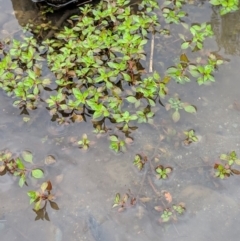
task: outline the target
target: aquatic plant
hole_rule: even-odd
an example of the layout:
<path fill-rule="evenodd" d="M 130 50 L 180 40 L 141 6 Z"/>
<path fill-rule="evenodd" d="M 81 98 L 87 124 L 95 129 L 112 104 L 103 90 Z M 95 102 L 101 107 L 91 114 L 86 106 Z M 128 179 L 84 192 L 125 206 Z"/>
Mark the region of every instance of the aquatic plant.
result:
<path fill-rule="evenodd" d="M 166 103 L 165 107 L 168 112 L 171 109 L 175 110 L 174 111 L 172 115 L 172 118 L 174 122 L 178 122 L 180 118 L 180 115 L 179 110 L 183 110 L 182 109 L 189 113 L 196 113 L 196 108 L 194 106 L 187 103 L 181 102 L 181 101 L 178 96 L 179 95 L 175 95 L 174 97 L 169 99 L 167 105 Z"/>
<path fill-rule="evenodd" d="M 141 171 L 143 168 L 147 161 L 147 157 L 145 156 L 139 155 L 141 154 L 136 154 L 134 159 L 133 164 Z"/>
<path fill-rule="evenodd" d="M 10 96 L 14 98 L 14 105 L 20 108 L 31 110 L 38 107 L 40 101 L 46 105 L 53 119 L 63 124 L 70 122 L 92 120 L 95 133 L 99 134 L 109 132 L 105 123 L 111 123 L 116 125 L 118 130 L 122 131 L 125 136 L 132 140 L 128 135 L 135 128 L 134 123 L 153 123 L 153 118 L 159 108 L 155 106 L 168 94 L 167 85 L 171 77 L 178 83 L 183 84 L 190 81 L 190 76 L 196 78 L 199 85 L 214 81 L 213 73 L 222 60 L 210 56 L 206 64 L 190 61 L 185 54 L 181 54 L 179 63 L 172 67 L 168 68 L 166 77 L 161 77 L 156 71 L 152 74 L 144 71 L 141 65 L 141 61 L 146 59 L 145 49 L 150 33 L 154 35 L 159 29 L 158 17 L 152 10 L 158 7 L 156 1 L 144 0 L 134 9 L 130 7 L 130 0 L 103 0 L 93 8 L 90 4 L 82 7 L 80 16 L 72 16 L 70 22 L 71 26 L 66 26 L 51 39 L 47 39 L 41 44 L 32 37 L 26 37 L 21 41 L 14 40 L 10 43 L 1 44 L 0 79 L 0 87 Z M 42 183 L 40 190 L 28 192 L 30 202 L 35 204 L 34 209 L 37 215 L 37 219 L 49 219 L 46 209 L 47 203 L 58 209 L 53 200 L 51 181 Z M 202 49 L 205 38 L 213 36 L 210 24 L 204 23 L 202 24 L 194 24 L 188 28 L 193 37 L 189 38 L 179 35 L 183 40 L 182 49 L 190 48 L 194 51 Z M 166 1 L 165 6 L 162 10 L 162 15 L 167 23 L 180 23 L 186 14 L 181 9 L 185 1 L 179 0 L 175 1 Z M 173 110 L 172 119 L 176 122 L 180 120 L 180 110 L 195 114 L 196 108 L 192 105 L 182 102 L 177 95 L 167 101 L 166 110 Z M 7 168 L 20 177 L 21 186 L 25 181 L 26 168 L 20 158 L 5 168 L 5 162 L 0 168 L 0 172 L 5 172 Z M 135 197 L 127 193 L 121 198 L 120 194 L 116 194 L 113 207 L 118 207 L 120 211 L 135 205 L 136 201 Z M 182 214 L 186 208 L 180 204 L 164 208 L 161 217 L 162 221 L 176 220 L 176 214 Z M 113 133 L 109 137 L 110 143 L 110 148 L 116 152 L 125 151 L 128 138 L 121 138 Z M 173 168 L 160 165 L 155 170 L 159 179 L 166 179 Z M 219 165 L 215 167 L 218 172 L 217 176 L 224 177 L 231 173 L 238 173 L 235 169 L 230 169 L 225 165 Z M 136 154 L 134 160 L 134 164 L 140 171 L 147 162 L 147 157 Z M 50 23 L 46 23 L 35 29 L 35 33 L 40 35 L 51 28 Z M 78 143 L 81 148 L 87 149 L 90 144 L 86 133 Z M 43 170 L 34 168 L 30 173 L 36 178 L 43 177 Z M 51 71 L 52 82 L 47 78 L 42 70 L 43 65 Z M 197 140 L 195 134 L 188 132 L 187 136 L 188 142 Z M 167 129 L 168 138 L 175 137 L 177 132 Z M 31 155 L 25 154 L 24 160 L 30 163 Z M 26 27 L 30 30 L 35 26 L 30 24 Z M 170 31 L 161 29 L 161 32 L 169 33 Z"/>
<path fill-rule="evenodd" d="M 174 79 L 177 83 L 184 84 L 187 82 L 190 82 L 190 79 L 186 72 L 187 68 L 187 66 L 186 66 L 181 63 L 177 63 L 176 66 L 169 67 L 166 72 L 167 72 L 168 75 Z"/>
<path fill-rule="evenodd" d="M 189 64 L 189 71 L 192 76 L 197 78 L 197 83 L 200 85 L 204 84 L 208 84 L 211 82 L 215 82 L 215 77 L 214 79 L 213 73 L 217 67 L 217 66 L 222 64 L 223 62 L 223 60 L 219 59 L 217 59 L 215 55 L 211 54 L 208 57 L 207 64 L 198 64 L 198 63 L 194 65 L 195 64 Z M 199 62 L 202 60 L 200 59 L 197 61 Z"/>
<path fill-rule="evenodd" d="M 225 154 L 221 154 L 220 157 L 220 161 L 221 159 L 222 163 L 215 163 L 214 166 L 215 172 L 215 176 L 221 178 L 219 179 L 223 179 L 230 176 L 230 175 L 237 174 L 235 175 L 240 175 L 240 171 L 236 169 L 232 168 L 234 167 L 234 164 L 239 165 L 240 165 L 240 158 L 239 160 L 235 151 L 232 151 L 232 152 Z"/>
<path fill-rule="evenodd" d="M 81 146 L 79 147 L 84 149 L 82 150 L 87 150 L 89 148 L 90 140 L 89 142 L 88 138 L 86 134 L 84 134 L 83 133 L 82 138 L 79 142 L 78 140 L 78 144 Z"/>
<path fill-rule="evenodd" d="M 155 206 L 154 208 L 157 212 L 161 212 L 161 215 L 159 221 L 161 223 L 166 223 L 170 221 L 176 221 L 178 220 L 178 216 L 183 214 L 185 211 L 185 203 L 173 204 L 172 196 L 169 192 L 165 191 L 163 191 L 162 194 L 163 194 L 163 198 L 161 200 L 161 205 Z"/>
<path fill-rule="evenodd" d="M 211 53 L 207 56 L 207 60 L 205 60 L 201 58 L 197 58 L 196 61 L 190 61 L 187 56 L 186 54 L 181 54 L 180 58 L 178 59 L 181 61 L 174 66 L 168 68 L 166 72 L 169 76 L 173 78 L 177 83 L 184 84 L 188 82 L 190 82 L 190 75 L 195 78 L 197 78 L 197 83 L 200 85 L 206 84 L 207 85 L 212 82 L 216 82 L 213 74 L 216 69 L 223 63 L 223 59 L 217 58 L 217 56 Z M 204 62 L 208 62 L 205 65 Z"/>
<path fill-rule="evenodd" d="M 44 172 L 42 169 L 34 167 L 35 168 L 30 168 L 25 166 L 25 162 L 28 163 L 33 164 L 33 156 L 31 152 L 26 150 L 21 153 L 21 157 L 16 155 L 9 150 L 0 151 L 0 175 L 11 174 L 11 175 L 19 177 L 19 181 L 18 183 L 21 188 L 24 184 L 28 186 L 27 183 L 27 178 L 30 173 L 32 177 L 36 179 L 40 179 L 44 177 Z M 41 219 L 45 219 L 49 221 L 49 217 L 46 210 L 47 202 L 49 202 L 51 207 L 56 210 L 60 209 L 58 206 L 53 200 L 56 198 L 51 194 L 52 186 L 50 180 L 41 184 L 41 191 L 28 191 L 27 194 L 30 199 L 30 204 L 35 203 L 33 211 L 37 214 L 36 220 Z"/>
<path fill-rule="evenodd" d="M 120 139 L 115 135 L 111 135 L 109 138 L 110 140 L 110 144 L 109 148 L 113 150 L 118 153 L 120 151 L 124 152 L 126 149 L 126 143 L 125 141 Z"/>
<path fill-rule="evenodd" d="M 184 139 L 184 144 L 187 145 L 191 144 L 193 142 L 197 142 L 198 140 L 197 135 L 196 137 L 195 132 L 194 130 L 190 130 L 188 131 L 184 131 L 184 133 L 186 137 L 185 141 Z"/>
<path fill-rule="evenodd" d="M 40 190 L 36 191 L 28 191 L 27 194 L 29 196 L 30 200 L 30 204 L 35 203 L 33 211 L 37 214 L 35 220 L 42 219 L 42 220 L 47 219 L 45 220 L 50 221 L 46 208 L 47 208 L 47 203 L 49 203 L 52 209 L 59 210 L 59 208 L 56 202 L 52 201 L 55 199 L 55 196 L 51 193 L 52 189 L 52 185 L 50 181 L 46 181 L 48 182 L 43 182 L 41 185 Z"/>
<path fill-rule="evenodd" d="M 165 223 L 170 221 L 171 220 L 177 221 L 177 215 L 182 215 L 184 213 L 185 209 L 185 207 L 181 204 L 177 205 L 173 205 L 171 206 L 173 207 L 164 209 L 162 213 L 159 221 Z"/>
<path fill-rule="evenodd" d="M 210 0 L 210 3 L 215 6 L 218 6 L 220 9 L 220 14 L 223 15 L 224 15 L 231 12 L 238 10 L 239 1 L 237 0 Z"/>
<path fill-rule="evenodd" d="M 160 179 L 167 179 L 169 174 L 172 172 L 172 168 L 170 167 L 165 167 L 161 165 L 159 165 L 155 170 L 157 174 L 157 178 Z"/>
<path fill-rule="evenodd" d="M 232 151 L 232 152 L 225 154 L 221 154 L 220 156 L 220 160 L 226 161 L 228 164 L 230 166 L 234 164 L 240 165 L 240 160 L 237 155 L 235 151 Z"/>
<path fill-rule="evenodd" d="M 122 212 L 123 211 L 127 208 L 129 207 L 133 207 L 136 203 L 136 199 L 130 192 L 130 194 L 128 193 L 124 194 L 122 198 L 121 199 L 121 195 L 118 193 L 117 193 L 114 200 L 114 204 L 113 204 L 112 208 L 118 207 L 118 212 Z"/>
<path fill-rule="evenodd" d="M 186 12 L 182 11 L 182 6 L 184 3 L 184 1 L 183 0 L 169 1 L 168 0 L 164 2 L 164 8 L 162 10 L 163 16 L 165 19 L 166 23 L 176 23 L 176 24 L 180 23 L 181 19 L 182 18 L 187 15 Z"/>
<path fill-rule="evenodd" d="M 49 79 L 43 79 L 41 71 L 43 56 L 47 58 L 49 68 L 56 77 L 55 83 L 57 84 L 56 94 L 52 93 L 45 100 L 52 116 L 60 122 L 63 117 L 70 118 L 76 114 L 85 115 L 92 115 L 93 121 L 109 118 L 123 124 L 123 131 L 127 131 L 129 123 L 139 118 L 139 122 L 146 121 L 155 114 L 150 110 L 146 113 L 143 98 L 152 106 L 156 105 L 154 101 L 159 97 L 159 91 L 164 89 L 164 84 L 156 74 L 152 77 L 148 77 L 140 81 L 139 76 L 139 71 L 136 67 L 140 59 L 145 59 L 144 46 L 147 42 L 147 31 L 153 31 L 158 26 L 156 14 L 151 11 L 158 6 L 155 1 L 142 1 L 136 14 L 132 12 L 128 1 L 121 0 L 117 1 L 106 0 L 100 2 L 93 10 L 89 4 L 81 8 L 82 16 L 72 16 L 73 27 L 66 27 L 56 35 L 56 39 L 47 40 L 40 46 L 33 37 L 25 37 L 22 42 L 15 40 L 5 51 L 5 56 L 0 63 L 1 87 L 10 95 L 17 97 L 14 105 L 31 109 L 37 108 L 38 102 L 41 98 L 41 92 L 51 83 Z M 135 106 L 136 110 L 131 113 L 123 108 L 128 101 L 132 102 L 134 97 L 136 101 Z M 125 89 L 131 83 L 131 96 L 127 96 Z M 146 7 L 147 13 L 143 12 Z"/>
<path fill-rule="evenodd" d="M 203 44 L 204 40 L 208 37 L 212 37 L 213 36 L 213 32 L 210 24 L 204 23 L 200 24 L 193 24 L 189 29 L 189 26 L 187 25 L 182 25 L 187 28 L 188 28 L 192 35 L 192 39 L 188 40 L 187 41 L 185 37 L 183 34 L 179 34 L 179 37 L 184 41 L 181 46 L 182 49 L 186 49 L 190 46 L 193 51 L 201 50 L 203 48 Z"/>
<path fill-rule="evenodd" d="M 215 163 L 214 168 L 216 170 L 215 172 L 215 176 L 221 178 L 219 179 L 223 179 L 230 176 L 232 173 L 229 165 L 227 164 L 224 165 Z"/>
<path fill-rule="evenodd" d="M 26 161 L 24 162 L 33 164 L 32 159 L 32 153 L 28 151 L 27 151 L 22 152 L 22 154 L 23 160 L 18 156 L 14 156 L 13 153 L 8 150 L 5 150 L 0 152 L 0 173 L 1 175 L 5 175 L 6 173 L 19 177 L 19 186 L 22 187 L 25 183 L 27 186 L 26 179 L 26 178 L 30 172 L 32 177 L 38 179 L 43 177 L 44 173 L 42 169 L 38 168 L 32 168 L 26 167 L 23 161 Z"/>

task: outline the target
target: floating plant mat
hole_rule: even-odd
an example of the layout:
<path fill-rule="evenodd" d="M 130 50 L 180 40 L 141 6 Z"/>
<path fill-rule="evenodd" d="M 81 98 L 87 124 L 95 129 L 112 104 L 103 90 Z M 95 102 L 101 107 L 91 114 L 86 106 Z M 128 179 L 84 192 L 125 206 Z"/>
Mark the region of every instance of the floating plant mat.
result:
<path fill-rule="evenodd" d="M 29 32 L 13 32 L 11 40 L 1 40 L 0 83 L 1 90 L 0 101 L 1 118 L 0 123 L 1 146 L 0 165 L 1 178 L 0 187 L 0 230 L 1 240 L 76 240 L 178 240 L 238 240 L 239 207 L 238 203 L 239 195 L 238 187 L 240 134 L 238 69 L 239 57 L 225 56 L 223 51 L 218 51 L 218 42 L 224 38 L 217 38 L 217 44 L 212 36 L 218 33 L 219 22 L 213 20 L 222 18 L 222 6 L 214 7 L 213 14 L 209 3 L 176 1 L 157 2 L 153 1 L 132 2 L 120 1 L 102 1 L 96 5 L 86 5 L 80 9 L 80 13 L 70 17 L 66 26 L 59 30 L 48 21 L 55 14 L 48 8 L 43 9 L 36 21 L 31 22 L 25 27 Z M 47 33 L 54 30 L 51 39 L 43 40 Z M 6 15 L 2 15 L 1 21 L 5 21 L 7 26 Z M 236 10 L 230 7 L 226 11 Z M 11 8 L 6 13 L 11 14 Z"/>

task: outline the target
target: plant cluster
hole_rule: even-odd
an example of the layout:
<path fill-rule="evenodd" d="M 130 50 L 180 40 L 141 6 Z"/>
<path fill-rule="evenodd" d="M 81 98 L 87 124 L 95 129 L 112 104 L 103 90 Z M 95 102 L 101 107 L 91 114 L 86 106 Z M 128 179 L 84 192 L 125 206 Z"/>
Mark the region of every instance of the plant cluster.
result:
<path fill-rule="evenodd" d="M 186 139 L 184 141 L 184 145 L 188 145 L 192 143 L 193 142 L 198 142 L 198 139 L 196 135 L 195 136 L 195 132 L 194 130 L 190 130 L 188 131 L 184 131 L 184 133 L 186 137 Z"/>
<path fill-rule="evenodd" d="M 178 83 L 183 84 L 190 81 L 189 73 L 192 77 L 197 78 L 197 83 L 200 85 L 204 85 L 208 84 L 211 82 L 215 82 L 215 78 L 214 78 L 213 74 L 218 65 L 222 65 L 223 61 L 222 59 L 218 59 L 216 55 L 212 54 L 209 54 L 206 64 L 202 64 L 203 60 L 200 58 L 197 59 L 195 63 L 194 62 L 190 62 L 186 54 L 182 54 L 180 57 L 180 63 L 177 63 L 176 66 L 173 66 L 169 68 L 168 67 L 167 74 L 171 77 Z"/>
<path fill-rule="evenodd" d="M 177 221 L 179 215 L 182 215 L 185 211 L 185 205 L 184 203 L 174 204 L 173 205 L 171 193 L 164 191 L 163 193 L 163 197 L 165 197 L 161 199 L 161 204 L 157 206 L 154 207 L 154 208 L 157 212 L 161 212 L 161 215 L 159 221 L 161 223 L 165 223 L 171 221 Z"/>
<path fill-rule="evenodd" d="M 87 150 L 89 148 L 90 140 L 89 142 L 88 138 L 86 134 L 84 134 L 83 133 L 82 138 L 79 142 L 78 140 L 78 143 L 81 149 L 82 148 L 83 150 Z"/>
<path fill-rule="evenodd" d="M 25 37 L 22 42 L 14 39 L 4 50 L 3 58 L 0 62 L 0 87 L 10 95 L 15 98 L 14 105 L 21 108 L 32 109 L 37 108 L 39 101 L 44 101 L 54 120 L 63 123 L 70 120 L 74 121 L 76 117 L 86 120 L 86 116 L 90 116 L 95 123 L 104 121 L 108 119 L 113 123 L 117 123 L 121 125 L 120 129 L 125 133 L 129 133 L 132 122 L 150 122 L 155 113 L 152 109 L 160 98 L 167 94 L 166 81 L 156 73 L 141 79 L 140 61 L 145 59 L 144 45 L 146 45 L 149 31 L 154 31 L 158 27 L 157 16 L 152 10 L 158 6 L 155 1 L 143 0 L 136 13 L 130 8 L 128 0 L 105 0 L 96 5 L 94 9 L 88 4 L 81 8 L 81 16 L 72 16 L 73 27 L 66 27 L 57 34 L 55 39 L 48 39 L 41 45 L 32 37 Z M 46 64 L 56 79 L 53 83 L 43 76 L 42 69 Z M 46 57 L 47 63 L 43 62 Z"/>
<path fill-rule="evenodd" d="M 27 186 L 26 179 L 26 178 L 30 172 L 32 177 L 37 179 L 42 178 L 44 174 L 42 170 L 38 168 L 27 168 L 24 163 L 24 162 L 33 164 L 32 159 L 32 153 L 28 151 L 23 151 L 22 154 L 22 159 L 18 156 L 14 157 L 12 152 L 8 151 L 10 150 L 0 151 L 0 175 L 11 174 L 11 175 L 19 177 L 19 186 L 22 187 L 25 183 Z"/>
<path fill-rule="evenodd" d="M 40 98 L 40 93 L 42 89 L 50 84 L 51 80 L 41 78 L 41 63 L 44 59 L 40 55 L 39 51 L 43 50 L 43 46 L 41 49 L 38 45 L 36 41 L 33 37 L 24 37 L 25 43 L 13 39 L 13 43 L 8 53 L 0 62 L 0 86 L 8 95 L 17 97 L 19 99 L 14 102 L 14 105 L 22 107 L 22 106 L 26 106 L 27 109 L 35 109 L 37 105 Z M 7 51 L 6 49 L 3 51 Z"/>
<path fill-rule="evenodd" d="M 141 171 L 144 167 L 146 163 L 148 160 L 146 156 L 143 156 L 139 154 L 136 154 L 134 159 L 133 164 Z"/>
<path fill-rule="evenodd" d="M 112 208 L 118 207 L 118 212 L 122 212 L 123 211 L 127 208 L 135 206 L 136 202 L 136 198 L 131 194 L 128 193 L 124 194 L 122 198 L 121 199 L 121 195 L 118 193 L 117 193 L 114 200 L 114 204 L 113 204 Z"/>
<path fill-rule="evenodd" d="M 182 49 L 186 49 L 190 46 L 193 51 L 201 50 L 203 48 L 203 44 L 204 40 L 208 37 L 212 37 L 213 36 L 213 32 L 210 24 L 204 23 L 200 24 L 193 24 L 189 29 L 192 35 L 192 37 L 190 40 L 186 40 L 185 36 L 181 34 L 179 34 L 179 37 L 184 41 L 181 46 Z M 188 28 L 188 25 L 184 25 L 184 27 Z"/>
<path fill-rule="evenodd" d="M 172 172 L 172 168 L 170 167 L 165 167 L 161 165 L 159 165 L 155 170 L 157 174 L 157 178 L 160 179 L 167 179 L 169 174 Z"/>
<path fill-rule="evenodd" d="M 210 3 L 215 6 L 218 6 L 220 9 L 220 14 L 223 15 L 224 15 L 231 12 L 238 10 L 239 0 L 210 0 Z"/>
<path fill-rule="evenodd" d="M 161 215 L 161 217 L 159 221 L 165 223 L 171 221 L 171 220 L 176 221 L 177 221 L 177 216 L 183 214 L 185 210 L 185 207 L 181 204 L 177 205 L 174 205 L 170 208 L 168 208 L 164 209 Z"/>
<path fill-rule="evenodd" d="M 0 175 L 10 174 L 14 176 L 19 177 L 19 181 L 18 183 L 21 188 L 24 184 L 27 185 L 27 177 L 31 174 L 32 178 L 39 179 L 44 177 L 44 170 L 35 167 L 31 168 L 25 166 L 25 162 L 28 163 L 33 164 L 33 154 L 29 151 L 24 151 L 21 153 L 21 157 L 14 154 L 8 150 L 0 151 Z M 41 219 L 45 219 L 49 221 L 48 214 L 46 210 L 47 202 L 49 200 L 51 207 L 57 210 L 59 209 L 57 204 L 53 201 L 55 198 L 53 194 L 51 194 L 52 186 L 51 182 L 48 181 L 41 184 L 41 191 L 28 191 L 27 193 L 30 198 L 30 204 L 35 203 L 33 211 L 37 214 L 36 220 Z"/>
<path fill-rule="evenodd" d="M 226 154 L 221 154 L 220 157 L 221 163 L 215 163 L 214 168 L 216 170 L 215 172 L 215 176 L 221 179 L 227 178 L 228 177 L 233 174 L 240 175 L 240 171 L 236 169 L 233 168 L 235 164 L 238 165 L 240 165 L 240 160 L 237 156 L 236 152 L 234 151 L 231 152 Z"/>
<path fill-rule="evenodd" d="M 171 109 L 175 110 L 174 111 L 172 115 L 172 118 L 174 122 L 178 122 L 180 118 L 180 115 L 179 110 L 183 110 L 182 109 L 189 113 L 196 113 L 196 108 L 193 106 L 185 102 L 185 103 L 180 100 L 176 94 L 174 97 L 169 99 L 167 105 L 166 103 L 165 107 L 168 112 Z"/>
<path fill-rule="evenodd" d="M 111 149 L 118 153 L 120 151 L 125 152 L 126 150 L 126 141 L 124 140 L 119 139 L 118 136 L 114 135 L 110 135 L 109 140 L 110 138 L 110 147 L 109 145 L 110 149 Z"/>
<path fill-rule="evenodd" d="M 55 198 L 53 194 L 51 193 L 52 189 L 52 185 L 50 181 L 48 181 L 41 184 L 41 187 L 39 191 L 28 191 L 27 193 L 30 199 L 30 204 L 35 203 L 34 208 L 34 210 L 33 210 L 37 215 L 35 219 L 36 220 L 43 219 L 41 220 L 47 219 L 45 220 L 50 221 L 46 208 L 47 208 L 47 203 L 49 202 L 52 209 L 59 210 L 59 208 L 56 202 L 53 201 Z"/>
<path fill-rule="evenodd" d="M 93 11 L 89 4 L 82 8 L 82 16 L 72 19 L 76 21 L 74 28 L 69 28 L 65 27 L 57 36 L 56 40 L 47 40 L 45 43 L 48 49 L 48 54 L 47 56 L 49 69 L 54 73 L 57 79 L 58 89 L 56 95 L 51 95 L 46 101 L 52 114 L 59 118 L 59 115 L 78 113 L 82 115 L 92 115 L 93 121 L 100 121 L 106 118 L 122 124 L 122 131 L 128 131 L 129 127 L 129 123 L 138 119 L 137 111 L 142 111 L 146 116 L 144 102 L 145 99 L 154 106 L 154 101 L 158 96 L 158 91 L 160 87 L 160 79 L 148 78 L 140 81 L 139 76 L 139 71 L 136 66 L 140 60 L 145 58 L 143 46 L 147 43 L 147 29 L 152 30 L 158 25 L 156 15 L 152 14 L 149 16 L 140 11 L 137 15 L 132 13 L 127 1 L 103 1 Z M 125 108 L 135 100 L 139 102 L 134 105 L 137 110 L 131 113 Z M 151 0 L 149 5 L 144 0 L 141 7 L 151 7 Z M 132 87 L 127 94 L 124 90 L 130 85 Z"/>
<path fill-rule="evenodd" d="M 165 7 L 162 10 L 163 16 L 165 19 L 166 23 L 176 23 L 176 24 L 180 23 L 181 19 L 182 18 L 187 15 L 186 12 L 182 11 L 182 5 L 183 5 L 185 1 L 183 0 L 181 0 L 171 1 L 168 0 L 164 2 Z"/>
<path fill-rule="evenodd" d="M 124 151 L 130 139 L 129 133 L 136 128 L 132 123 L 151 123 L 157 110 L 155 106 L 168 92 L 167 85 L 171 77 L 178 83 L 190 82 L 189 74 L 197 79 L 199 85 L 206 84 L 214 80 L 213 73 L 222 60 L 213 55 L 209 55 L 205 66 L 200 59 L 192 64 L 184 53 L 180 57 L 180 62 L 167 70 L 167 75 L 163 78 L 156 72 L 144 76 L 141 66 L 141 61 L 146 59 L 144 48 L 147 43 L 149 32 L 155 33 L 159 26 L 157 15 L 152 11 L 158 7 L 155 0 L 142 0 L 137 9 L 130 8 L 130 0 L 103 0 L 93 8 L 87 4 L 81 8 L 81 16 L 72 16 L 71 21 L 72 27 L 65 26 L 53 39 L 48 39 L 40 44 L 32 37 L 25 37 L 22 41 L 14 40 L 10 43 L 0 44 L 0 86 L 7 94 L 15 99 L 14 105 L 29 110 L 36 109 L 40 101 L 45 103 L 53 119 L 62 124 L 66 123 L 84 120 L 88 117 L 92 119 L 96 134 L 106 133 L 109 129 L 105 126 L 105 121 L 118 124 L 117 128 L 128 138 L 122 139 L 117 135 L 110 135 L 110 148 L 116 152 Z M 0 174 L 9 173 L 20 177 L 18 185 L 23 186 L 28 172 L 35 178 L 40 178 L 44 175 L 40 168 L 27 169 L 20 157 L 13 158 L 6 150 L 0 156 Z M 37 215 L 37 219 L 49 219 L 46 208 L 48 202 L 53 209 L 59 209 L 51 193 L 52 189 L 51 181 L 43 182 L 39 191 L 28 191 L 30 203 L 35 203 L 34 210 Z M 211 26 L 206 23 L 192 25 L 189 30 L 192 35 L 191 40 L 179 35 L 183 41 L 181 49 L 191 48 L 193 52 L 202 49 L 204 40 L 213 35 Z M 167 23 L 179 23 L 186 14 L 181 8 L 185 1 L 181 0 L 166 1 L 161 13 Z M 233 173 L 240 174 L 238 170 L 232 169 L 232 165 L 240 163 L 234 152 L 226 155 L 221 155 L 220 159 L 228 164 L 215 164 L 216 176 L 223 178 Z M 173 110 L 172 118 L 174 122 L 179 121 L 181 110 L 191 113 L 196 113 L 196 108 L 192 105 L 182 102 L 176 94 L 165 106 L 166 110 Z M 166 222 L 177 219 L 177 215 L 183 213 L 185 209 L 183 204 L 170 205 L 162 207 L 161 221 Z M 127 193 L 122 197 L 117 193 L 112 207 L 118 207 L 120 211 L 136 204 L 136 198 L 132 195 Z M 173 169 L 159 165 L 155 170 L 159 179 L 166 179 Z M 136 154 L 133 163 L 141 171 L 147 161 L 147 157 Z M 34 31 L 41 36 L 43 32 L 51 28 L 50 21 L 37 27 Z M 194 131 L 190 130 L 189 132 L 185 132 L 187 144 L 197 141 Z M 88 149 L 90 143 L 86 134 L 78 142 L 80 148 Z M 54 81 L 50 81 L 42 70 L 43 66 L 47 67 L 55 78 Z M 32 155 L 28 152 L 22 155 L 25 162 L 32 163 Z M 176 136 L 176 132 L 167 130 L 169 135 Z M 34 24 L 30 23 L 26 29 L 34 28 Z M 230 4 L 220 3 L 229 9 Z M 167 203 L 172 203 L 169 195 Z"/>

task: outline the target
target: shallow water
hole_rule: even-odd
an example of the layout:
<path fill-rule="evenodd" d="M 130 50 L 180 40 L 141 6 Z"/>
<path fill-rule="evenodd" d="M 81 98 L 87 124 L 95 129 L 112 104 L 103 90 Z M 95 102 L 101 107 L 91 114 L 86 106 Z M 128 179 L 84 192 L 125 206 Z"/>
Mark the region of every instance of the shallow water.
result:
<path fill-rule="evenodd" d="M 173 123 L 168 112 L 161 106 L 154 120 L 155 125 L 140 125 L 132 134 L 134 141 L 125 154 L 114 154 L 109 148 L 105 136 L 97 136 L 92 133 L 92 124 L 83 122 L 60 126 L 51 120 L 50 116 L 44 106 L 39 106 L 37 110 L 30 112 L 30 121 L 26 123 L 22 120 L 25 114 L 20 115 L 21 111 L 12 106 L 13 99 L 0 92 L 0 142 L 1 150 L 8 149 L 18 154 L 27 149 L 33 153 L 35 164 L 44 166 L 46 180 L 51 180 L 60 210 L 47 209 L 50 221 L 34 221 L 35 216 L 26 193 L 31 188 L 39 188 L 39 183 L 30 178 L 28 186 L 19 189 L 17 180 L 0 176 L 0 231 L 1 241 L 45 240 L 50 241 L 74 240 L 105 241 L 135 240 L 142 241 L 156 240 L 181 241 L 224 240 L 238 241 L 239 237 L 240 205 L 239 177 L 235 175 L 223 181 L 213 177 L 213 166 L 219 155 L 234 150 L 240 155 L 240 114 L 239 73 L 240 59 L 238 55 L 239 42 L 237 40 L 238 29 L 235 25 L 239 12 L 223 17 L 216 16 L 208 3 L 195 2 L 184 7 L 190 17 L 186 18 L 186 23 L 211 21 L 216 33 L 215 37 L 207 41 L 204 50 L 217 52 L 231 61 L 223 64 L 215 74 L 216 82 L 209 86 L 199 86 L 194 81 L 184 85 L 178 85 L 172 81 L 169 85 L 170 96 L 177 92 L 182 100 L 187 101 L 197 107 L 197 115 L 181 114 L 181 119 L 177 124 Z M 22 1 L 0 0 L 0 38 L 21 36 L 21 24 L 35 12 L 28 4 L 26 9 L 18 4 Z M 155 53 L 154 69 L 160 72 L 173 64 L 180 51 L 180 42 L 155 35 Z M 153 208 L 162 203 L 157 193 L 166 192 L 172 193 L 173 203 L 185 202 L 186 212 L 177 221 L 166 224 L 159 224 L 160 213 Z M 157 180 L 151 171 L 150 165 L 140 174 L 132 164 L 136 153 L 143 152 L 152 158 L 151 163 L 155 166 L 160 164 L 172 166 L 173 172 L 169 179 L 165 181 Z M 129 208 L 121 213 L 111 208 L 116 193 L 129 193 L 129 188 L 133 195 L 142 198 L 151 198 L 149 202 L 138 201 L 134 208 Z M 194 129 L 201 140 L 185 148 L 176 137 L 161 141 L 161 136 L 167 128 L 179 131 Z M 79 138 L 86 132 L 93 146 L 85 153 L 71 143 L 71 139 Z M 57 161 L 51 165 L 44 165 L 44 159 L 51 154 Z M 16 16 L 21 16 L 16 20 L 12 11 L 18 7 Z M 180 31 L 180 27 L 174 26 L 176 32 Z"/>

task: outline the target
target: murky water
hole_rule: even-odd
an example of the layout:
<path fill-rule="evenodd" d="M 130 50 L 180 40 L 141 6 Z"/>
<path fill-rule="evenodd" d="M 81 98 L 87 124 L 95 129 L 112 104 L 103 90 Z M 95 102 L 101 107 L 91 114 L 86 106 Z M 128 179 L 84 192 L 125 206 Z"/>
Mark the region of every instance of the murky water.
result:
<path fill-rule="evenodd" d="M 209 86 L 199 86 L 194 81 L 184 85 L 178 85 L 172 81 L 169 85 L 170 96 L 177 92 L 183 101 L 187 101 L 197 107 L 197 115 L 181 114 L 181 119 L 177 124 L 173 123 L 169 114 L 162 106 L 154 120 L 155 125 L 140 125 L 132 134 L 134 141 L 126 153 L 117 155 L 110 151 L 105 136 L 99 137 L 92 133 L 92 126 L 90 122 L 73 123 L 63 126 L 51 121 L 51 118 L 44 106 L 39 106 L 37 110 L 30 112 L 30 121 L 25 124 L 22 112 L 12 106 L 13 100 L 1 91 L 0 98 L 0 150 L 9 149 L 16 154 L 29 149 L 34 155 L 33 163 L 44 166 L 46 180 L 51 180 L 60 210 L 56 211 L 48 206 L 49 221 L 34 221 L 35 216 L 26 193 L 32 188 L 39 189 L 39 183 L 31 179 L 28 186 L 18 188 L 18 181 L 10 176 L 0 176 L 0 231 L 1 241 L 16 241 L 35 240 L 57 241 L 68 240 L 111 241 L 130 240 L 147 241 L 151 240 L 186 241 L 219 240 L 239 241 L 240 201 L 239 176 L 234 176 L 222 181 L 213 176 L 213 166 L 219 155 L 234 150 L 240 155 L 240 94 L 239 69 L 240 63 L 239 52 L 238 29 L 239 11 L 224 17 L 219 17 L 207 2 L 195 2 L 183 8 L 189 13 L 186 23 L 211 21 L 216 36 L 207 41 L 204 50 L 217 52 L 230 61 L 223 64 L 215 74 L 216 82 Z M 30 1 L 0 0 L 0 39 L 21 35 L 21 27 L 27 19 L 33 17 L 36 10 Z M 180 52 L 180 42 L 155 35 L 155 53 L 154 69 L 160 72 L 172 65 Z M 166 224 L 159 224 L 160 213 L 155 210 L 154 206 L 162 205 L 158 193 L 170 192 L 174 203 L 184 202 L 187 210 L 177 221 Z M 147 202 L 138 201 L 134 208 L 129 208 L 121 213 L 111 208 L 116 193 L 129 193 L 129 189 L 134 196 L 151 200 Z M 182 132 L 189 129 L 194 129 L 200 138 L 199 142 L 188 147 L 183 146 L 177 137 L 161 140 L 167 129 Z M 161 164 L 173 167 L 173 173 L 167 181 L 157 180 L 151 171 L 151 165 L 155 166 Z M 141 174 L 132 164 L 135 154 L 144 152 L 152 161 Z M 86 132 L 92 144 L 89 151 L 83 152 L 71 143 L 72 139 L 81 137 Z M 44 160 L 49 155 L 55 156 L 56 162 L 46 167 Z M 179 28 L 175 26 L 174 29 L 178 32 Z"/>

